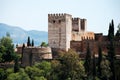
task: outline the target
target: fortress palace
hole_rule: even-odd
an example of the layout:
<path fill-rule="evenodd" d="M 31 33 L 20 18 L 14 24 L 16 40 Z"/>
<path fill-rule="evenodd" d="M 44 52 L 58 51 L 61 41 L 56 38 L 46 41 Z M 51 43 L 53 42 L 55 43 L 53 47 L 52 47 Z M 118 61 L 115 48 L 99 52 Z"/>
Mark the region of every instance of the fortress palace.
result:
<path fill-rule="evenodd" d="M 66 14 L 48 14 L 48 43 L 50 47 L 51 47 L 53 52 L 56 50 L 60 49 L 63 50 L 68 51 L 69 49 L 73 49 L 77 52 L 81 54 L 85 54 L 87 50 L 86 51 L 87 47 L 88 43 L 89 43 L 90 48 L 93 54 L 97 54 L 98 52 L 98 47 L 100 44 L 102 48 L 102 52 L 106 54 L 107 52 L 107 47 L 109 43 L 108 38 L 107 36 L 103 36 L 103 34 L 101 33 L 95 34 L 97 33 L 87 31 L 87 21 L 86 19 L 82 19 L 78 17 L 76 18 L 72 18 L 72 15 L 68 14 L 64 13 Z M 115 38 L 115 50 L 117 55 L 119 54 L 120 56 L 120 38 Z"/>
<path fill-rule="evenodd" d="M 87 31 L 87 21 L 86 19 L 76 18 L 72 18 L 72 15 L 68 14 L 48 14 L 48 43 L 49 47 L 41 47 L 29 46 L 25 46 L 24 48 L 20 46 L 17 47 L 17 53 L 21 53 L 22 55 L 22 63 L 21 61 L 22 66 L 26 66 L 31 65 L 44 59 L 51 59 L 56 57 L 58 51 L 60 50 L 69 51 L 67 50 L 71 49 L 75 50 L 78 54 L 79 53 L 81 58 L 84 58 L 86 54 L 88 43 L 92 54 L 98 54 L 98 46 L 101 46 L 102 50 L 102 53 L 107 54 L 108 52 L 107 47 L 109 43 L 108 37 L 103 35 L 104 34 L 100 33 L 96 34 L 97 33 Z M 120 37 L 115 37 L 114 45 L 115 47 L 115 52 L 119 59 L 120 57 Z"/>

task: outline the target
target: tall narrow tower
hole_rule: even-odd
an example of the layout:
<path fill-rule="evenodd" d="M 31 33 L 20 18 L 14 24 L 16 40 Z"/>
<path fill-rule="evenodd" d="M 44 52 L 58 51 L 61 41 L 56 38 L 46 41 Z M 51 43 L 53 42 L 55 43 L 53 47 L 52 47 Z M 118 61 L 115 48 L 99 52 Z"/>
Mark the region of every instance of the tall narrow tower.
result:
<path fill-rule="evenodd" d="M 62 49 L 68 51 L 68 50 L 70 47 L 71 36 L 72 26 L 72 16 L 68 14 L 48 14 L 48 43 L 51 48 L 55 48 Z"/>
<path fill-rule="evenodd" d="M 80 32 L 81 30 L 81 19 L 79 18 L 72 18 L 72 31 Z"/>
<path fill-rule="evenodd" d="M 87 27 L 87 20 L 85 19 L 81 19 L 81 29 L 82 31 L 86 31 Z"/>

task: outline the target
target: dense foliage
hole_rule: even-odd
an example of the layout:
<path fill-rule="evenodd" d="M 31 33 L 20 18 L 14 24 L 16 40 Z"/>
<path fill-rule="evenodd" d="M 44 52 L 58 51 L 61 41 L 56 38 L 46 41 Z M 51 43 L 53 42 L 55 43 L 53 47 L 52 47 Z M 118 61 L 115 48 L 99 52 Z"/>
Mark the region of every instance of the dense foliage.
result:
<path fill-rule="evenodd" d="M 43 61 L 39 63 L 34 63 L 36 64 L 32 66 L 28 66 L 24 68 L 17 67 L 17 69 L 15 72 L 14 68 L 12 68 L 4 69 L 0 68 L 0 80 L 110 80 L 110 78 L 112 75 L 112 74 L 111 70 L 109 66 L 110 64 L 109 59 L 108 61 L 106 55 L 101 55 L 103 56 L 102 60 L 100 64 L 101 68 L 101 77 L 99 74 L 98 66 L 94 63 L 97 62 L 95 58 L 95 56 L 93 56 L 91 63 L 89 66 L 92 66 L 90 71 L 92 71 L 91 74 L 92 75 L 86 76 L 87 74 L 85 71 L 85 69 L 83 65 L 84 65 L 84 60 L 80 60 L 77 53 L 72 50 L 71 50 L 67 52 L 60 52 L 59 59 L 48 61 L 50 62 L 46 61 Z M 118 76 L 117 75 L 118 80 L 120 79 L 119 74 L 120 76 L 120 61 L 116 61 L 116 66 L 117 70 L 116 72 Z M 15 62 L 17 65 L 19 64 Z"/>
<path fill-rule="evenodd" d="M 40 46 L 43 47 L 47 47 L 48 46 L 46 42 L 42 42 Z"/>
<path fill-rule="evenodd" d="M 14 46 L 12 42 L 12 39 L 11 39 L 9 34 L 7 32 L 6 37 L 2 37 L 0 40 L 0 62 L 10 62 L 14 60 L 16 56 L 16 55 L 14 51 Z"/>

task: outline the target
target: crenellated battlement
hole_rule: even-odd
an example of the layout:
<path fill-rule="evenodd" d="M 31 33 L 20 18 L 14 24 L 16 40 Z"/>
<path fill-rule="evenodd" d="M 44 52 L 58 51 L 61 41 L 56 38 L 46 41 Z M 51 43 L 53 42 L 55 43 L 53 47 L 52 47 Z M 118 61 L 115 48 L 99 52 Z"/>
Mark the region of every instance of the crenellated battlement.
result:
<path fill-rule="evenodd" d="M 72 24 L 80 24 L 80 18 L 76 17 L 77 18 L 72 18 Z"/>
<path fill-rule="evenodd" d="M 51 17 L 64 17 L 65 15 L 65 13 L 59 14 L 61 13 L 57 14 L 48 14 L 49 19 Z"/>
<path fill-rule="evenodd" d="M 88 20 L 84 18 L 82 19 L 80 20 L 82 21 L 86 21 Z"/>
<path fill-rule="evenodd" d="M 62 18 L 66 16 L 72 16 L 69 14 L 63 13 L 60 13 L 56 14 L 48 14 L 48 18 Z"/>
<path fill-rule="evenodd" d="M 74 18 L 72 18 L 72 23 L 80 23 L 80 22 L 84 24 L 84 22 L 88 21 L 84 18 L 82 19 L 81 19 L 78 17 Z"/>
<path fill-rule="evenodd" d="M 77 17 L 76 18 L 72 18 L 72 21 L 77 21 L 81 19 Z"/>
<path fill-rule="evenodd" d="M 48 21 L 51 23 L 58 23 L 65 22 L 67 16 L 70 17 L 72 16 L 69 14 L 63 13 L 59 13 L 57 14 L 48 14 Z"/>
<path fill-rule="evenodd" d="M 81 22 L 80 24 L 80 18 L 76 17 L 77 18 L 72 18 L 72 31 L 75 31 L 79 32 L 80 30 L 80 26 Z"/>

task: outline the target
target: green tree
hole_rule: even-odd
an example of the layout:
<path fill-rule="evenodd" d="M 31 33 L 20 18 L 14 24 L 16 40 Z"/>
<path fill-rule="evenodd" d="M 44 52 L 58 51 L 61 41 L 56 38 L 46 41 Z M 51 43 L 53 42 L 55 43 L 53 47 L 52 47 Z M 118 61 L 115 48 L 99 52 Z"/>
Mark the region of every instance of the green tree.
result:
<path fill-rule="evenodd" d="M 2 37 L 0 40 L 0 57 L 2 58 L 1 62 L 9 62 L 13 60 L 15 60 L 13 59 L 17 56 L 16 55 L 14 51 L 14 45 L 12 43 L 12 39 L 11 38 L 6 36 L 7 37 Z"/>
<path fill-rule="evenodd" d="M 46 42 L 42 42 L 40 46 L 43 47 L 47 47 L 47 46 Z"/>
<path fill-rule="evenodd" d="M 110 62 L 110 68 L 112 72 L 113 76 L 112 74 L 112 80 L 116 80 L 115 77 L 115 53 L 114 44 L 112 40 L 111 39 L 110 44 L 108 50 L 108 59 Z"/>
<path fill-rule="evenodd" d="M 99 44 L 98 53 L 98 74 L 100 78 L 101 76 L 101 68 L 102 56 L 102 50 L 100 45 Z"/>
<path fill-rule="evenodd" d="M 112 75 L 110 67 L 109 68 L 110 63 L 105 57 L 105 55 L 101 63 L 101 76 L 102 80 L 109 80 L 110 76 Z M 113 79 L 112 78 L 112 80 L 113 80 Z"/>
<path fill-rule="evenodd" d="M 81 80 L 84 76 L 84 69 L 83 65 L 80 61 L 79 55 L 74 51 L 72 50 L 67 51 L 69 52 L 60 52 L 60 61 L 62 65 L 61 68 L 61 77 L 59 74 L 59 76 L 61 80 L 65 80 L 69 78 L 72 80 L 78 80 L 76 79 Z"/>
<path fill-rule="evenodd" d="M 116 72 L 115 70 L 116 74 L 116 80 L 120 80 L 120 60 L 116 60 L 115 65 L 115 66 Z"/>
<path fill-rule="evenodd" d="M 8 76 L 13 73 L 14 73 L 14 69 L 12 68 L 8 68 L 4 71 L 6 72 L 6 76 Z"/>
<path fill-rule="evenodd" d="M 30 37 L 28 35 L 27 46 L 31 46 Z"/>
<path fill-rule="evenodd" d="M 109 42 L 108 49 L 108 59 L 110 62 L 110 68 L 112 72 L 112 74 L 113 74 L 111 78 L 113 79 L 111 80 L 116 80 L 115 77 L 116 79 L 115 74 L 115 55 L 114 42 L 114 24 L 113 20 L 112 20 L 109 26 L 108 38 L 110 43 Z"/>
<path fill-rule="evenodd" d="M 25 68 L 25 71 L 28 75 L 31 80 L 35 80 L 36 77 L 39 77 L 44 76 L 44 70 L 40 70 L 40 69 L 34 66 L 32 67 L 29 66 Z"/>
<path fill-rule="evenodd" d="M 63 72 L 62 69 L 62 63 L 61 65 L 60 61 L 56 60 L 52 60 L 51 65 L 52 70 L 51 71 L 51 75 L 50 80 L 60 80 L 60 76 L 61 76 Z"/>
<path fill-rule="evenodd" d="M 16 57 L 14 61 L 14 71 L 15 73 L 19 71 L 20 66 L 19 65 L 19 57 Z"/>
<path fill-rule="evenodd" d="M 45 74 L 43 76 L 48 79 L 50 78 L 51 68 L 51 63 L 46 61 L 41 61 L 43 62 L 38 63 L 37 62 L 34 66 L 41 70 L 45 71 L 44 72 L 43 74 Z"/>
<path fill-rule="evenodd" d="M 96 74 L 96 65 L 95 54 L 93 54 L 93 80 L 95 80 Z"/>
<path fill-rule="evenodd" d="M 108 36 L 109 41 L 114 39 L 114 22 L 113 19 L 109 25 Z"/>
<path fill-rule="evenodd" d="M 34 46 L 34 40 L 32 38 L 32 46 Z"/>
<path fill-rule="evenodd" d="M 89 43 L 88 43 L 86 56 L 84 65 L 85 69 L 85 71 L 88 77 L 90 76 L 91 72 L 91 65 L 90 67 L 91 63 L 91 53 L 89 45 Z"/>
<path fill-rule="evenodd" d="M 29 76 L 25 73 L 24 69 L 20 69 L 20 71 L 16 73 L 12 73 L 8 75 L 7 80 L 30 80 Z"/>
<path fill-rule="evenodd" d="M 0 45 L 0 62 L 4 61 L 3 60 L 2 56 L 3 58 L 3 53 L 4 55 L 6 50 L 5 47 L 2 45 Z"/>
<path fill-rule="evenodd" d="M 41 77 L 35 77 L 35 79 L 33 80 L 48 80 L 43 76 L 39 76 Z"/>
<path fill-rule="evenodd" d="M 5 80 L 6 76 L 5 70 L 1 68 L 0 69 L 0 80 Z"/>

